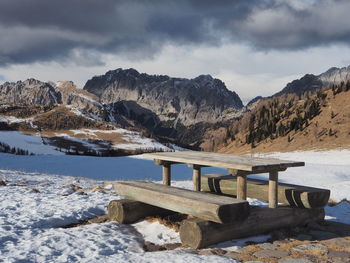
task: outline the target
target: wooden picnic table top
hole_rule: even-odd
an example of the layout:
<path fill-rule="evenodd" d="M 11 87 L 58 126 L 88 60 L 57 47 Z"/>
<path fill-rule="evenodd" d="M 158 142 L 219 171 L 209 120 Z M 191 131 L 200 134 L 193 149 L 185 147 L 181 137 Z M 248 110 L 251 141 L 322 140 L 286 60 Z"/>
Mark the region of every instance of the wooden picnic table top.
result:
<path fill-rule="evenodd" d="M 177 152 L 163 152 L 151 153 L 143 154 L 144 157 L 156 160 L 166 161 L 176 163 L 183 163 L 204 166 L 219 167 L 223 168 L 232 169 L 255 172 L 263 171 L 276 170 L 283 170 L 289 167 L 297 167 L 306 165 L 304 162 L 299 162 L 269 158 L 250 157 L 248 156 L 228 154 L 194 151 L 181 151 Z"/>

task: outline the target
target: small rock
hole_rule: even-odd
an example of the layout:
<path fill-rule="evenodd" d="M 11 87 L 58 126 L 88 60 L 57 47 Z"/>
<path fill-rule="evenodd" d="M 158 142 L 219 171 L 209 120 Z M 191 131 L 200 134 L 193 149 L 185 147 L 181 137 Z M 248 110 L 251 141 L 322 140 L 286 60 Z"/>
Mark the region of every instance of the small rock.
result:
<path fill-rule="evenodd" d="M 165 244 L 164 247 L 168 250 L 173 250 L 178 248 L 181 247 L 181 243 L 168 243 L 170 244 Z"/>
<path fill-rule="evenodd" d="M 155 244 L 151 242 L 145 241 L 147 242 L 145 242 L 143 247 L 146 252 L 150 252 L 161 251 L 166 250 L 165 247 L 158 245 Z"/>
<path fill-rule="evenodd" d="M 278 248 L 278 245 L 277 244 L 269 243 L 260 243 L 262 244 L 257 244 L 256 246 L 262 249 L 264 249 L 267 250 L 265 249 L 272 250 Z"/>
<path fill-rule="evenodd" d="M 258 258 L 280 258 L 285 257 L 289 255 L 289 252 L 285 251 L 273 250 L 261 250 L 259 251 L 254 253 L 253 255 Z"/>
<path fill-rule="evenodd" d="M 213 249 L 206 249 L 200 250 L 199 249 L 198 254 L 203 255 L 217 255 L 222 256 L 226 254 L 228 252 L 224 250 L 219 248 L 215 248 Z"/>
<path fill-rule="evenodd" d="M 69 186 L 69 190 L 70 189 L 75 192 L 83 188 L 74 184 L 72 184 Z"/>
<path fill-rule="evenodd" d="M 302 241 L 308 241 L 312 240 L 312 236 L 310 235 L 304 234 L 300 234 L 298 235 L 297 235 L 296 239 Z"/>
<path fill-rule="evenodd" d="M 80 195 L 87 195 L 87 193 L 85 193 L 83 189 L 80 189 L 76 191 L 75 194 Z"/>
<path fill-rule="evenodd" d="M 350 247 L 350 240 L 348 240 L 344 238 L 338 237 L 339 238 L 335 238 L 325 241 L 328 243 L 332 243 L 338 246 L 346 248 Z"/>
<path fill-rule="evenodd" d="M 104 189 L 100 186 L 98 185 L 94 186 L 92 188 L 93 193 L 94 192 L 98 192 L 105 193 Z"/>
<path fill-rule="evenodd" d="M 0 186 L 6 186 L 7 185 L 5 181 L 1 179 L 0 180 Z"/>
<path fill-rule="evenodd" d="M 278 262 L 279 263 L 313 263 L 309 260 L 304 258 L 281 258 L 283 259 L 279 259 Z"/>
<path fill-rule="evenodd" d="M 333 233 L 324 231 L 313 230 L 308 233 L 311 234 L 315 239 L 320 240 L 325 240 L 335 238 L 339 236 Z"/>
<path fill-rule="evenodd" d="M 309 243 L 311 244 L 307 244 L 299 245 L 293 248 L 296 251 L 307 251 L 317 249 L 323 251 L 328 251 L 328 248 L 325 246 L 321 244 L 315 243 Z"/>
<path fill-rule="evenodd" d="M 246 256 L 246 255 L 236 252 L 231 251 L 231 252 L 226 253 L 225 256 L 226 257 L 231 258 L 237 260 L 239 260 L 245 256 Z"/>
<path fill-rule="evenodd" d="M 330 258 L 335 258 L 350 259 L 350 252 L 337 251 L 331 250 L 333 251 L 328 251 L 330 252 L 326 255 Z"/>
<path fill-rule="evenodd" d="M 27 189 L 30 191 L 28 192 L 35 193 L 40 193 L 40 190 L 36 188 Z"/>
<path fill-rule="evenodd" d="M 103 223 L 108 221 L 108 216 L 106 215 L 102 215 L 104 216 L 98 216 L 94 218 L 89 219 L 88 222 L 88 223 L 92 224 L 93 223 Z"/>

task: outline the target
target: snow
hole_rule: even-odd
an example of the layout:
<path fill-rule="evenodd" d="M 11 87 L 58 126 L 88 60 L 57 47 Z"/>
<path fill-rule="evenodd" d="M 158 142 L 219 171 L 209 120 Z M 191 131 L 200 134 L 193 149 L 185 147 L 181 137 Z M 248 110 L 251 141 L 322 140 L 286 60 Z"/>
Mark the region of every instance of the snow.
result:
<path fill-rule="evenodd" d="M 17 131 L 0 131 L 0 142 L 7 143 L 10 147 L 14 147 L 29 151 L 29 153 L 37 154 L 58 155 L 63 155 L 63 153 L 59 152 L 55 147 L 48 145 L 43 144 L 42 138 L 39 136 L 34 136 L 23 134 Z"/>
<path fill-rule="evenodd" d="M 143 243 L 147 241 L 157 244 L 176 243 L 180 241 L 178 233 L 156 222 L 142 221 L 132 225 L 122 225 L 116 222 L 84 225 L 70 228 L 62 228 L 62 226 L 77 223 L 82 220 L 105 214 L 109 201 L 119 199 L 111 187 L 110 180 L 150 180 L 160 183 L 161 177 L 161 167 L 154 165 L 153 161 L 135 157 L 118 157 L 104 158 L 80 156 L 54 156 L 50 155 L 34 156 L 18 156 L 7 154 L 0 154 L 0 178 L 10 183 L 6 186 L 0 186 L 0 261 L 11 262 L 161 262 L 236 262 L 225 257 L 192 254 L 191 250 L 180 248 L 172 251 L 144 252 Z M 306 160 L 306 167 L 292 168 L 280 173 L 282 181 L 304 184 L 332 189 L 332 198 L 339 200 L 349 198 L 350 164 L 349 151 L 329 151 L 327 152 L 302 152 L 268 155 L 283 159 Z M 350 202 L 344 201 L 335 206 L 325 208 L 326 219 L 350 224 Z M 192 189 L 191 169 L 184 165 L 174 165 L 172 172 L 172 185 Z M 247 241 L 264 242 L 271 236 L 265 235 L 226 242 L 213 246 L 234 251 L 241 250 Z M 211 168 L 204 168 L 202 173 L 225 173 L 225 169 Z M 266 203 L 255 199 L 247 199 L 251 205 L 267 206 Z M 71 184 L 82 187 L 85 195 L 72 191 Z M 95 185 L 101 186 L 105 192 L 93 191 Z M 267 179 L 263 175 L 255 175 Z"/>
<path fill-rule="evenodd" d="M 7 116 L 4 115 L 0 116 L 0 121 L 2 122 L 6 122 L 10 124 L 14 123 L 27 122 L 32 122 L 33 120 L 33 118 L 19 118 L 12 116 Z"/>
<path fill-rule="evenodd" d="M 98 185 L 103 186 L 103 182 L 82 178 L 4 170 L 0 170 L 0 178 L 12 183 L 0 188 L 0 261 L 11 262 L 156 262 L 202 262 L 206 260 L 213 262 L 236 262 L 229 259 L 216 256 L 201 256 L 190 253 L 185 249 L 170 251 L 147 253 L 143 251 L 144 236 L 148 240 L 155 240 L 158 235 L 160 242 L 179 242 L 178 234 L 156 223 L 141 222 L 134 225 L 124 225 L 114 222 L 85 225 L 69 228 L 60 228 L 66 225 L 77 223 L 81 220 L 103 215 L 106 211 L 106 207 L 110 200 L 120 199 L 113 192 L 105 189 L 106 193 L 92 191 L 93 186 Z M 61 194 L 72 184 L 82 187 L 86 195 L 80 195 L 76 192 L 65 196 Z M 39 192 L 32 191 L 35 187 Z"/>
<path fill-rule="evenodd" d="M 291 168 L 288 169 L 284 172 L 279 173 L 279 181 L 289 183 L 329 189 L 331 190 L 331 199 L 335 201 L 340 201 L 345 198 L 350 200 L 350 191 L 346 190 L 350 188 L 350 150 L 333 150 L 331 151 L 315 151 L 295 152 L 283 153 L 261 154 L 257 156 L 262 157 L 271 157 L 281 159 L 299 161 L 305 161 L 305 167 Z M 265 175 L 253 176 L 257 178 L 267 179 Z"/>
<path fill-rule="evenodd" d="M 142 221 L 132 225 L 136 228 L 138 232 L 142 233 L 144 240 L 147 241 L 160 245 L 168 243 L 181 243 L 179 235 L 175 230 L 169 228 L 156 222 L 155 222 Z"/>
<path fill-rule="evenodd" d="M 118 149 L 140 149 L 155 148 L 160 149 L 165 151 L 169 151 L 170 149 L 162 144 L 154 140 L 149 138 L 143 137 L 138 132 L 134 132 L 119 128 L 118 130 L 121 135 L 122 133 L 122 139 L 126 141 L 128 143 L 115 143 L 113 144 L 113 148 Z"/>
<path fill-rule="evenodd" d="M 95 138 L 98 140 L 96 133 L 121 135 L 125 143 L 116 143 L 112 144 L 112 148 L 117 149 L 127 149 L 131 150 L 138 149 L 154 149 L 166 151 L 170 151 L 170 148 L 152 139 L 143 137 L 138 133 L 119 128 L 112 130 L 80 129 L 81 130 L 69 130 L 76 136 L 80 134 L 90 136 Z M 55 149 L 56 147 L 44 144 L 41 137 L 36 135 L 29 135 L 21 133 L 17 131 L 0 131 L 0 142 L 6 143 L 12 147 L 20 148 L 26 150 L 34 154 L 44 155 L 48 154 L 53 155 L 61 155 L 65 154 Z M 78 138 L 69 136 L 67 133 L 61 132 L 59 133 L 55 133 L 55 136 L 64 138 L 68 140 L 77 142 L 92 150 L 102 150 L 102 147 L 86 139 Z M 8 122 L 15 122 L 30 121 L 30 119 L 20 119 L 13 117 L 9 117 L 5 120 Z"/>

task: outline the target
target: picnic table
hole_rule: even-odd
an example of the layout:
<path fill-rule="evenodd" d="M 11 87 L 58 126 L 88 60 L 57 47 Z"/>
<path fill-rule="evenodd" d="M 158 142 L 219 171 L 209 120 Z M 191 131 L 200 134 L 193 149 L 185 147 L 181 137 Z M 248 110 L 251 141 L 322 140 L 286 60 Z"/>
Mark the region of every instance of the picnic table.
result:
<path fill-rule="evenodd" d="M 247 176 L 252 174 L 269 173 L 268 196 L 269 208 L 276 208 L 278 204 L 278 173 L 285 170 L 290 167 L 294 167 L 305 166 L 304 162 L 289 161 L 269 158 L 262 158 L 228 154 L 192 151 L 181 151 L 179 152 L 166 152 L 150 153 L 142 155 L 146 158 L 154 159 L 155 163 L 163 166 L 162 172 L 163 174 L 163 184 L 167 185 L 171 185 L 171 165 L 176 164 L 188 164 L 189 168 L 193 168 L 193 175 L 194 191 L 201 191 L 201 167 L 215 167 L 226 168 L 229 174 L 237 177 L 237 199 L 247 200 Z"/>

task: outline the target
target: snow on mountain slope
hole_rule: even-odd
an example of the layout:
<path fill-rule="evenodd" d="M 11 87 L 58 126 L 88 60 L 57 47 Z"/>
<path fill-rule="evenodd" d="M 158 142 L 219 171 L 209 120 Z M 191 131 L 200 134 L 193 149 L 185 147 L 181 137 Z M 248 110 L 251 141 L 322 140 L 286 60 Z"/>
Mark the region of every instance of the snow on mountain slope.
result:
<path fill-rule="evenodd" d="M 55 149 L 57 148 L 43 143 L 42 137 L 38 136 L 34 136 L 23 134 L 17 131 L 0 131 L 0 142 L 8 144 L 10 147 L 14 147 L 19 148 L 24 150 L 28 150 L 29 153 L 38 154 L 61 155 L 65 154 L 61 152 Z"/>
<path fill-rule="evenodd" d="M 152 139 L 143 136 L 139 133 L 119 128 L 114 130 L 78 129 L 80 130 L 66 130 L 55 132 L 43 132 L 41 133 L 43 137 L 61 137 L 68 141 L 76 142 L 82 145 L 87 149 L 98 151 L 109 149 L 109 147 L 115 150 L 119 149 L 128 150 L 141 150 L 154 149 L 166 151 L 170 151 L 170 148 Z M 29 153 L 43 155 L 47 154 L 54 155 L 60 155 L 64 154 L 57 149 L 61 147 L 49 146 L 50 140 L 43 141 L 41 137 L 35 134 L 31 135 L 21 133 L 17 131 L 0 131 L 0 142 L 8 144 L 10 147 L 14 147 L 29 151 Z"/>

